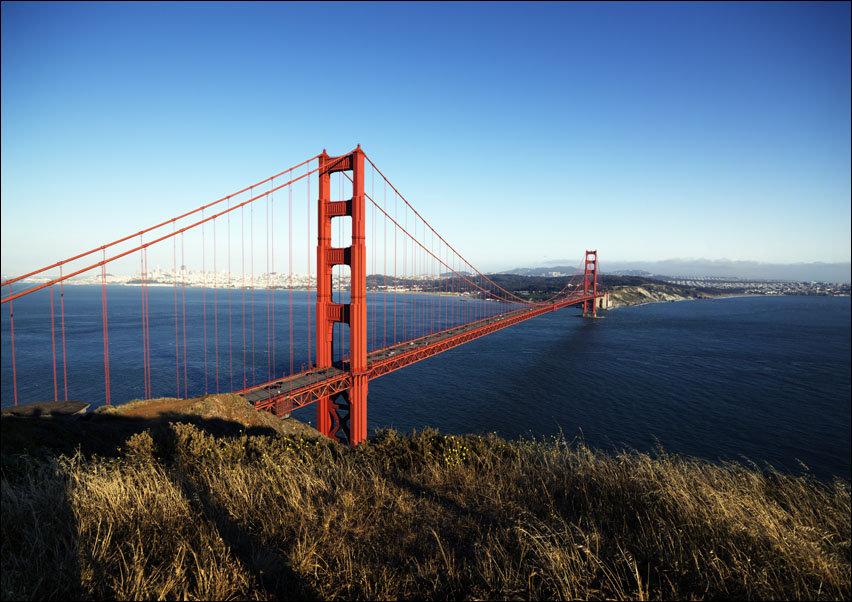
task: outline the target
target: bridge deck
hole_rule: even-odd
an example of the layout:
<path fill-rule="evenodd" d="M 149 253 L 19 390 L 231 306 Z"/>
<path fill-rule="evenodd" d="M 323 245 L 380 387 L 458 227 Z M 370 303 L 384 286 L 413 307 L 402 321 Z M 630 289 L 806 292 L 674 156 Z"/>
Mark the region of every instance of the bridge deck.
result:
<path fill-rule="evenodd" d="M 368 353 L 368 376 L 370 380 L 490 333 L 534 317 L 572 305 L 576 305 L 594 297 L 584 296 L 567 299 L 557 303 L 523 308 L 483 319 L 390 346 Z M 269 409 L 281 416 L 292 410 L 312 403 L 323 397 L 340 393 L 351 386 L 351 377 L 349 371 L 349 363 L 347 359 L 333 363 L 332 367 L 312 369 L 236 392 L 260 409 Z"/>

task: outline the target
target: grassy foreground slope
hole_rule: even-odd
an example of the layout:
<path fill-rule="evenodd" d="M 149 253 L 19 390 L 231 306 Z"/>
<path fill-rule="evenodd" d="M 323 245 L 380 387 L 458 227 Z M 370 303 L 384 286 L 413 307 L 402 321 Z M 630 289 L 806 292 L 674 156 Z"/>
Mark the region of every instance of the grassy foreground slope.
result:
<path fill-rule="evenodd" d="M 735 464 L 719 465 L 668 454 L 607 454 L 561 440 L 511 442 L 492 436 L 443 436 L 431 430 L 404 437 L 392 431 L 379 432 L 372 441 L 352 451 L 321 439 L 248 429 L 236 421 L 228 429 L 198 417 L 185 421 L 170 414 L 167 422 L 135 422 L 136 431 L 106 454 L 85 451 L 56 456 L 46 444 L 28 454 L 4 445 L 2 467 L 2 599 L 132 598 L 246 599 L 293 598 L 439 598 L 484 599 L 570 598 L 695 599 L 700 598 L 849 599 L 850 593 L 850 487 L 845 481 L 825 484 Z M 41 429 L 50 420 L 4 421 L 3 430 Z"/>

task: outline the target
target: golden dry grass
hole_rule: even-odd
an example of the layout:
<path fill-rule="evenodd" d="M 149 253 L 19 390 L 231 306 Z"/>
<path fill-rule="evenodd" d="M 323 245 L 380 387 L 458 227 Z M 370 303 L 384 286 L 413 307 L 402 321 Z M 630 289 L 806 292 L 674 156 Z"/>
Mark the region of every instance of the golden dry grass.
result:
<path fill-rule="evenodd" d="M 169 429 L 132 435 L 114 458 L 76 456 L 56 458 L 4 457 L 2 480 L 2 599 L 83 598 L 97 599 L 442 598 L 478 599 L 581 598 L 654 599 L 748 598 L 753 599 L 848 599 L 850 595 L 850 487 L 840 479 L 829 485 L 736 464 L 719 465 L 668 454 L 604 453 L 561 440 L 508 442 L 492 436 L 443 436 L 431 430 L 404 437 L 387 430 L 354 451 L 325 441 L 266 435 L 213 436 L 194 424 L 173 423 Z"/>

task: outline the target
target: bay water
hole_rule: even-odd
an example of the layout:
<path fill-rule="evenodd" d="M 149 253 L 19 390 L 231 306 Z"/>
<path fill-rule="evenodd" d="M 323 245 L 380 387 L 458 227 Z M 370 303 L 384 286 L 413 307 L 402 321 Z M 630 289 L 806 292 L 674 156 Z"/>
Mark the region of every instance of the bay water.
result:
<path fill-rule="evenodd" d="M 577 308 L 568 308 L 509 327 L 370 382 L 368 400 L 368 431 L 389 427 L 405 432 L 432 426 L 443 433 L 496 433 L 509 438 L 563 436 L 605 449 L 665 450 L 716 460 L 746 460 L 796 474 L 850 479 L 850 297 L 738 297 L 616 308 L 599 320 L 582 319 Z M 152 393 L 155 397 L 233 390 L 290 371 L 290 293 L 257 291 L 243 328 L 242 293 L 232 290 L 229 314 L 226 291 L 204 291 L 197 289 L 178 290 L 177 332 L 175 336 L 175 290 L 149 287 L 149 317 L 151 337 Z M 15 362 L 19 403 L 54 399 L 53 348 L 57 347 L 57 396 L 64 399 L 66 384 L 63 375 L 58 295 L 54 295 L 54 329 L 51 335 L 50 296 L 45 291 L 14 302 Z M 100 287 L 65 286 L 67 397 L 99 405 L 105 402 Z M 136 286 L 107 287 L 111 401 L 118 403 L 144 396 L 140 291 Z M 368 293 L 368 335 L 374 348 L 410 337 L 425 326 L 424 317 L 432 315 L 430 329 L 451 326 L 473 308 L 469 299 L 414 295 Z M 307 342 L 312 336 L 313 296 L 303 291 L 292 292 L 293 369 L 298 371 L 309 362 Z M 9 311 L 2 307 L 2 406 L 14 404 Z M 408 322 L 391 325 L 389 303 L 407 311 Z M 293 412 L 296 417 L 315 425 L 315 410 L 312 406 Z M 187 340 L 183 342 L 183 294 L 186 298 Z M 500 311 L 498 304 L 479 303 L 489 313 Z M 443 304 L 442 313 L 428 312 L 429 304 Z"/>

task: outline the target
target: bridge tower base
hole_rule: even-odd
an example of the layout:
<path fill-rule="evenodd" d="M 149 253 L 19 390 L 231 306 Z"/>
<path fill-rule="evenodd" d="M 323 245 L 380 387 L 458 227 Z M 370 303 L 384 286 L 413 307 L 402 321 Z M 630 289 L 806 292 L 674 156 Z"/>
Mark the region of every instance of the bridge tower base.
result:
<path fill-rule="evenodd" d="M 340 395 L 320 398 L 317 403 L 317 429 L 326 436 L 354 447 L 366 439 L 367 392 L 368 388 L 367 365 L 366 251 L 365 236 L 364 155 L 359 145 L 352 153 L 332 158 L 324 151 L 319 157 L 319 171 L 316 326 L 316 368 L 327 368 L 333 365 L 332 352 L 335 323 L 346 323 L 349 327 L 349 364 L 338 367 L 349 370 L 352 386 Z M 332 270 L 335 265 L 348 265 L 350 269 L 350 302 L 346 304 L 332 302 Z M 333 172 L 352 171 L 353 193 L 351 199 L 332 202 L 330 192 L 330 177 Z M 331 247 L 332 218 L 351 216 L 352 235 L 351 246 L 344 248 Z"/>
<path fill-rule="evenodd" d="M 598 303 L 597 294 L 597 278 L 598 268 L 597 251 L 587 251 L 585 252 L 584 287 L 584 296 L 592 296 L 592 299 L 587 299 L 583 304 L 583 317 L 590 318 L 597 318 L 597 307 Z"/>

